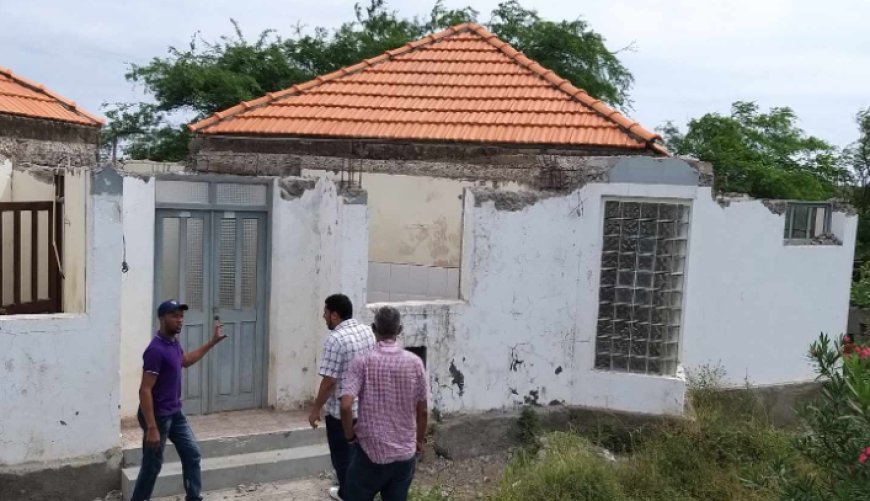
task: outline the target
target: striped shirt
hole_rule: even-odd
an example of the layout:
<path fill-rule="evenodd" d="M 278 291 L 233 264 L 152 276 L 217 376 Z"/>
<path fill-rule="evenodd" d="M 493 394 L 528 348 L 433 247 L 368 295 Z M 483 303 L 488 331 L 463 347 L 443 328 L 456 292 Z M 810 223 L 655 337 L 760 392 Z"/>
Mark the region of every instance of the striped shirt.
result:
<path fill-rule="evenodd" d="M 330 377 L 337 380 L 334 392 L 329 398 L 325 405 L 326 413 L 340 420 L 340 401 L 342 381 L 351 361 L 359 355 L 369 352 L 374 348 L 376 341 L 370 327 L 360 324 L 356 319 L 349 319 L 336 326 L 324 342 L 322 358 L 320 364 L 319 373 L 320 377 Z M 354 417 L 358 412 L 354 406 Z"/>
<path fill-rule="evenodd" d="M 428 379 L 421 358 L 405 350 L 394 341 L 379 341 L 374 351 L 354 359 L 345 377 L 342 395 L 352 395 L 359 404 L 359 416 L 355 429 L 360 445 L 372 461 L 378 464 L 385 464 L 412 459 L 416 452 L 416 406 L 418 402 L 427 402 L 429 390 Z"/>

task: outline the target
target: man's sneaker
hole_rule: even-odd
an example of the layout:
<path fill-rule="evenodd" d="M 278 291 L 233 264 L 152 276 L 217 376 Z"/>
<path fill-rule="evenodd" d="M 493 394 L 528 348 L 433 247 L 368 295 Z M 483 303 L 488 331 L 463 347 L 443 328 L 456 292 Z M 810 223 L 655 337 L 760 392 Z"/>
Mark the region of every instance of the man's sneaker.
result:
<path fill-rule="evenodd" d="M 339 495 L 339 487 L 335 486 L 328 488 L 328 493 L 330 497 L 334 500 L 338 501 L 342 501 L 342 499 Z"/>

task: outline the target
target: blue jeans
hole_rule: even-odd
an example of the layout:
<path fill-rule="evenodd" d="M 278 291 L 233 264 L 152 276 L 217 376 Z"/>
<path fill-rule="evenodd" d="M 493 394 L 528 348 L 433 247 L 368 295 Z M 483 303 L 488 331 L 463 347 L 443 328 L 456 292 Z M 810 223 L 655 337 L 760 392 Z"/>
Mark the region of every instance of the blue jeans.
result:
<path fill-rule="evenodd" d="M 341 420 L 327 414 L 325 418 L 325 423 L 330 454 L 332 464 L 336 472 L 336 476 L 339 487 L 339 497 L 345 500 L 346 488 L 346 472 L 351 461 L 352 449 L 345 436 Z"/>
<path fill-rule="evenodd" d="M 186 494 L 186 501 L 202 501 L 201 492 L 201 471 L 200 467 L 201 453 L 193 433 L 185 416 L 180 411 L 170 416 L 155 416 L 156 422 L 159 430 L 161 442 L 159 448 L 147 448 L 143 437 L 143 458 L 139 473 L 132 496 L 130 501 L 146 501 L 150 498 L 163 463 L 163 455 L 167 438 L 174 444 L 182 465 L 184 486 Z M 138 414 L 139 423 L 143 430 L 147 428 L 141 409 Z"/>
<path fill-rule="evenodd" d="M 359 444 L 354 446 L 354 451 L 347 474 L 347 481 L 348 495 L 342 499 L 346 501 L 372 501 L 377 493 L 381 494 L 382 501 L 407 501 L 409 489 L 414 476 L 416 464 L 416 457 L 403 461 L 399 461 L 387 464 L 379 464 L 372 462 Z"/>

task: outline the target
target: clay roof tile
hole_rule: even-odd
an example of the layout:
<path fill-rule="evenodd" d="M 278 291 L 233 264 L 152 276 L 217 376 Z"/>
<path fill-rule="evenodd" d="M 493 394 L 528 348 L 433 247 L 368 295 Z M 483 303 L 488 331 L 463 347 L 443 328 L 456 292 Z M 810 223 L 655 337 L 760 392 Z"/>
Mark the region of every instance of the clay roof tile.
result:
<path fill-rule="evenodd" d="M 75 102 L 67 99 L 49 90 L 43 85 L 24 78 L 5 68 L 0 67 L 0 108 L 0 114 L 8 114 L 56 121 L 94 127 L 101 127 L 104 121 L 78 107 Z"/>
<path fill-rule="evenodd" d="M 478 24 L 465 23 L 425 37 L 375 57 L 229 109 L 190 125 L 191 130 L 203 134 L 282 135 L 319 135 L 331 137 L 406 139 L 609 147 L 622 149 L 651 150 L 662 155 L 668 152 L 657 142 L 660 137 L 521 53 Z"/>

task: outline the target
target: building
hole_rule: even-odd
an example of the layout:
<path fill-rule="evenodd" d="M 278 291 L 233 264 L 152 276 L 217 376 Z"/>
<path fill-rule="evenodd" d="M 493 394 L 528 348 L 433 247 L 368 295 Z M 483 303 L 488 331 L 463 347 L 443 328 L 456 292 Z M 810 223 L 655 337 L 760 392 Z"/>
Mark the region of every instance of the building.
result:
<path fill-rule="evenodd" d="M 154 333 L 153 305 L 171 296 L 191 305 L 182 339 L 188 349 L 207 340 L 217 314 L 230 337 L 185 376 L 183 394 L 188 414 L 209 414 L 248 409 L 297 410 L 313 399 L 324 327 L 320 315 L 325 296 L 339 291 L 350 295 L 364 321 L 378 304 L 391 303 L 404 313 L 404 345 L 424 357 L 432 379 L 432 407 L 441 416 L 481 413 L 524 405 L 567 405 L 655 415 L 682 415 L 689 373 L 709 364 L 723 366 L 730 384 L 785 385 L 813 380 L 805 349 L 820 332 L 839 333 L 846 329 L 850 278 L 857 218 L 847 207 L 832 202 L 807 204 L 717 195 L 709 164 L 669 156 L 656 135 L 524 56 L 478 25 L 465 23 L 348 68 L 239 105 L 193 124 L 192 155 L 187 165 L 127 164 L 120 179 L 104 169 L 92 189 L 87 277 L 89 306 L 82 315 L 45 326 L 36 320 L 0 319 L 0 337 L 17 328 L 15 357 L 5 356 L 6 367 L 34 366 L 27 357 L 50 361 L 85 348 L 86 375 L 70 370 L 82 357 L 51 366 L 51 399 L 17 393 L 0 405 L 40 413 L 37 432 L 25 421 L 0 437 L 15 446 L 0 456 L 7 466 L 58 459 L 71 460 L 119 447 L 118 422 L 136 415 L 142 351 Z M 97 440 L 84 446 L 68 436 L 83 400 L 105 412 L 86 426 L 102 430 Z M 122 313 L 95 314 L 97 295 Z M 28 443 L 28 433 L 47 434 L 38 455 Z M 71 333 L 87 325 L 94 331 L 86 344 Z M 46 329 L 68 344 L 41 345 Z M 88 464 L 118 466 L 105 458 Z"/>

